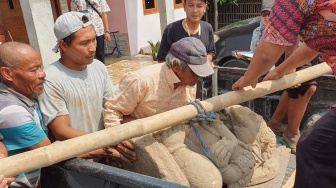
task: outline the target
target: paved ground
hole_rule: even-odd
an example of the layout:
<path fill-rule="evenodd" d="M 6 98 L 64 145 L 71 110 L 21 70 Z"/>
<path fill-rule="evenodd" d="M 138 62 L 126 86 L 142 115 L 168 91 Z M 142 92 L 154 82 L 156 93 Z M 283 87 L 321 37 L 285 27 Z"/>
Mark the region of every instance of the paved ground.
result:
<path fill-rule="evenodd" d="M 119 58 L 115 55 L 110 56 L 106 57 L 106 63 L 108 71 L 113 82 L 115 87 L 117 87 L 120 80 L 125 75 L 129 72 L 136 70 L 142 67 L 157 63 L 157 62 L 153 61 L 151 56 L 145 55 L 140 55 L 129 57 L 131 56 L 124 56 Z M 281 145 L 279 141 L 280 136 L 277 136 L 277 148 L 274 157 L 277 158 L 280 164 L 280 170 L 278 176 L 268 182 L 254 186 L 251 186 L 251 188 L 280 188 L 285 185 L 289 178 L 292 174 L 295 169 L 296 162 L 295 161 L 295 155 L 291 154 L 289 149 Z"/>

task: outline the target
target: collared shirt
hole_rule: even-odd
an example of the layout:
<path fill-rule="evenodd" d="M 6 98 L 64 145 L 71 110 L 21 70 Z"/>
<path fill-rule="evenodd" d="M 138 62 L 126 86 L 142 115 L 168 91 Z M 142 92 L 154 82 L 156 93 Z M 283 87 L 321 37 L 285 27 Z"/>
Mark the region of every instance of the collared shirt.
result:
<path fill-rule="evenodd" d="M 105 104 L 104 117 L 105 127 L 117 126 L 122 120 L 123 115 L 131 115 L 136 118 L 143 118 L 177 108 L 188 104 L 189 102 L 194 101 L 196 96 L 195 87 L 180 85 L 175 89 L 173 84 L 180 83 L 179 79 L 175 74 L 172 69 L 169 69 L 165 62 L 159 64 L 151 65 L 130 73 L 122 79 L 117 90 Z"/>
<path fill-rule="evenodd" d="M 26 148 L 33 146 L 39 143 L 46 138 L 47 132 L 46 126 L 44 126 L 41 113 L 39 109 L 37 101 L 34 99 L 32 100 L 17 92 L 10 88 L 6 85 L 0 81 L 0 138 L 6 147 L 9 156 L 24 152 L 26 151 Z M 40 169 L 30 171 L 19 175 L 16 179 L 10 186 L 17 187 L 35 187 L 39 179 L 40 173 Z"/>
<path fill-rule="evenodd" d="M 73 11 L 77 10 L 79 11 L 88 10 L 89 14 L 88 12 L 87 14 L 89 18 L 92 22 L 97 36 L 100 36 L 104 34 L 104 26 L 102 20 L 97 12 L 88 4 L 87 4 L 85 0 L 72 0 L 71 3 L 71 8 Z M 100 14 L 105 13 L 110 11 L 110 9 L 106 1 L 107 0 L 89 0 L 89 2 L 97 9 Z"/>
<path fill-rule="evenodd" d="M 276 0 L 272 8 L 272 11 L 269 23 L 264 33 L 262 40 L 270 43 L 287 46 L 291 46 L 295 44 L 299 33 L 306 45 L 316 51 L 320 52 L 322 56 L 336 73 L 336 15 L 335 10 L 336 4 L 336 0 Z"/>

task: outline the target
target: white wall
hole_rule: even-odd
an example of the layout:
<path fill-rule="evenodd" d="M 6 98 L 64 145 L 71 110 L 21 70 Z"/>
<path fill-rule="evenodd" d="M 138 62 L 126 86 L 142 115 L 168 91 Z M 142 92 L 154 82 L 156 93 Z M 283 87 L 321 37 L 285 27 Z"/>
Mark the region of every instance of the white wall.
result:
<path fill-rule="evenodd" d="M 125 0 L 125 5 L 127 21 L 128 35 L 129 36 L 130 50 L 131 55 L 138 54 L 141 48 L 149 45 L 147 41 L 151 40 L 154 42 L 161 40 L 160 18 L 159 13 L 154 14 L 144 15 L 142 1 L 138 0 L 134 1 L 135 0 Z M 177 9 L 174 11 L 175 15 L 175 20 L 179 20 L 186 17 L 183 8 L 181 9 Z"/>
<path fill-rule="evenodd" d="M 183 8 L 179 8 L 181 9 L 175 9 L 174 13 L 175 13 L 174 17 L 175 15 L 175 20 L 179 20 L 183 18 L 186 18 L 186 15 Z"/>

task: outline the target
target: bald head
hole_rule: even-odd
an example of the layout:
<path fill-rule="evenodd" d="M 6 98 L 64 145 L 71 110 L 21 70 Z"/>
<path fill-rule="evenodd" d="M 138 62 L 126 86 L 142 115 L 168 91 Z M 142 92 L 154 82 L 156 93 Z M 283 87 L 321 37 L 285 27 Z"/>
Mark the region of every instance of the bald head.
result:
<path fill-rule="evenodd" d="M 0 46 L 0 68 L 3 67 L 11 67 L 20 66 L 24 58 L 22 58 L 26 56 L 29 54 L 35 53 L 34 54 L 38 53 L 36 50 L 29 45 L 24 43 L 16 42 L 8 42 L 1 45 Z"/>

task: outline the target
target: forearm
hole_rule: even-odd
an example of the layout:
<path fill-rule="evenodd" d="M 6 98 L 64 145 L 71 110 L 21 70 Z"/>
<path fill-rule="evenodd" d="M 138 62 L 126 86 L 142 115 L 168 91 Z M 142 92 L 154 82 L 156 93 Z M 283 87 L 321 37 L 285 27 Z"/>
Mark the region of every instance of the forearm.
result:
<path fill-rule="evenodd" d="M 101 16 L 104 27 L 105 32 L 110 30 L 109 29 L 107 14 L 106 13 L 102 13 Z"/>
<path fill-rule="evenodd" d="M 258 45 L 258 46 L 251 61 L 247 71 L 246 72 L 244 76 L 246 80 L 256 80 L 266 73 L 267 73 L 280 57 L 284 52 L 286 48 L 286 46 L 282 46 L 269 43 L 268 43 L 261 41 Z"/>
<path fill-rule="evenodd" d="M 7 150 L 5 146 L 1 141 L 0 144 L 0 156 L 1 154 L 5 157 L 9 156 L 8 155 Z"/>
<path fill-rule="evenodd" d="M 208 54 L 207 57 L 208 62 L 212 62 L 213 60 L 213 56 L 210 54 Z"/>
<path fill-rule="evenodd" d="M 99 158 L 105 156 L 104 153 L 106 152 L 102 149 L 99 149 L 83 154 L 79 156 L 78 157 L 78 158 L 87 159 Z"/>
<path fill-rule="evenodd" d="M 304 44 L 301 44 L 283 63 L 276 68 L 276 71 L 281 74 L 285 74 L 291 71 L 291 70 L 295 70 L 296 68 L 301 66 L 315 58 L 318 54 L 319 53 L 315 51 L 308 47 Z"/>
<path fill-rule="evenodd" d="M 87 132 L 77 129 L 70 127 L 65 127 L 61 129 L 60 129 L 56 132 L 57 133 L 53 132 L 57 140 L 61 141 L 77 137 L 87 134 L 88 134 Z"/>
<path fill-rule="evenodd" d="M 61 141 L 88 134 L 87 132 L 77 129 L 71 127 L 70 123 L 70 119 L 68 115 L 62 115 L 64 116 L 59 116 L 54 119 L 48 126 L 57 140 Z M 79 124 L 81 123 L 79 122 L 78 122 Z"/>

